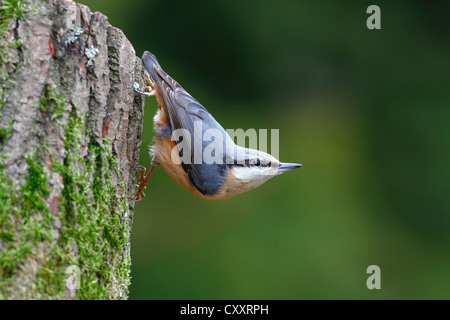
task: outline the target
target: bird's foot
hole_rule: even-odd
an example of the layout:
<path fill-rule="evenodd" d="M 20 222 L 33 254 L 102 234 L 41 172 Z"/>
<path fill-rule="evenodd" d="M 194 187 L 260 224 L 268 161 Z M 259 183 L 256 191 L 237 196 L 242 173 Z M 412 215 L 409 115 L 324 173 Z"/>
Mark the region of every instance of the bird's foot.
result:
<path fill-rule="evenodd" d="M 145 87 L 144 91 L 141 90 L 139 84 L 136 82 L 134 82 L 134 90 L 138 93 L 148 97 L 152 96 L 156 96 L 156 91 L 154 82 L 152 80 L 149 75 L 147 71 L 144 72 L 146 81 L 148 85 L 148 86 Z"/>
<path fill-rule="evenodd" d="M 138 165 L 134 167 L 134 169 L 138 169 L 141 173 L 138 180 L 139 180 L 139 184 L 136 192 L 136 196 L 135 201 L 138 202 L 145 198 L 146 194 L 145 196 L 144 190 L 145 190 L 148 183 L 151 175 L 154 168 L 153 164 L 146 174 L 146 168 L 140 165 Z"/>

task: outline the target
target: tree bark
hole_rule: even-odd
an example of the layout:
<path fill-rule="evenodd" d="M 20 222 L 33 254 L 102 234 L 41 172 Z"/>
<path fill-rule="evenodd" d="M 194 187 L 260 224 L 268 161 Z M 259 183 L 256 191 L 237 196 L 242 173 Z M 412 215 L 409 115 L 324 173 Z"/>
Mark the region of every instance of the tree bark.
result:
<path fill-rule="evenodd" d="M 130 280 L 130 237 L 133 215 L 136 172 L 133 168 L 138 163 L 141 140 L 144 99 L 133 91 L 134 82 L 144 85 L 143 70 L 132 46 L 121 30 L 111 26 L 104 15 L 98 12 L 92 13 L 88 7 L 68 0 L 36 0 L 27 2 L 23 16 L 9 18 L 9 28 L 0 35 L 2 64 L 0 100 L 0 299 L 126 299 Z M 2 5 L 12 0 L 1 0 Z"/>

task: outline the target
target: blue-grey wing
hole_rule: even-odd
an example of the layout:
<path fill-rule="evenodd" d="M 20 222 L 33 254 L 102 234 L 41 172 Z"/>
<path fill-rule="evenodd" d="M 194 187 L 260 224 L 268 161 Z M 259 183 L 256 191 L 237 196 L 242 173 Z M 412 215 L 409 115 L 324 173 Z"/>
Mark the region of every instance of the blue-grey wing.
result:
<path fill-rule="evenodd" d="M 224 184 L 227 165 L 224 160 L 220 163 L 206 164 L 202 156 L 200 163 L 196 163 L 193 153 L 199 151 L 194 149 L 195 140 L 194 134 L 194 130 L 197 121 L 197 132 L 201 124 L 200 138 L 202 138 L 204 133 L 209 129 L 215 129 L 215 132 L 221 134 L 223 144 L 225 144 L 227 139 L 227 135 L 225 131 L 206 109 L 179 84 L 165 72 L 161 68 L 156 58 L 151 53 L 145 52 L 142 60 L 145 68 L 157 85 L 159 93 L 164 103 L 164 107 L 169 121 L 169 125 L 172 132 L 178 129 L 186 129 L 190 134 L 190 150 L 185 150 L 190 153 L 190 161 L 184 161 L 181 154 L 182 165 L 190 180 L 197 189 L 204 195 L 214 195 Z M 203 141 L 197 142 L 197 148 L 200 147 L 203 156 L 203 149 L 208 145 Z M 222 150 L 225 155 L 225 145 Z"/>

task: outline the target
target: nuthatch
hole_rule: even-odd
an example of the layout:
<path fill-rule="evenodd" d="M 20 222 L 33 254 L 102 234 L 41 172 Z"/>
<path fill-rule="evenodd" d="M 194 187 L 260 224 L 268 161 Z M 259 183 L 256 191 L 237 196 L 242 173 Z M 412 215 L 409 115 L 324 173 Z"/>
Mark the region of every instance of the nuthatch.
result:
<path fill-rule="evenodd" d="M 142 200 L 145 196 L 143 192 L 156 165 L 161 166 L 168 175 L 183 187 L 195 195 L 205 199 L 216 200 L 227 199 L 259 186 L 271 178 L 286 171 L 298 168 L 303 165 L 292 163 L 281 163 L 274 157 L 262 151 L 237 146 L 225 130 L 202 105 L 181 87 L 178 83 L 162 70 L 158 61 L 154 55 L 146 50 L 142 58 L 147 84 L 146 91 L 136 91 L 147 96 L 156 96 L 158 107 L 154 120 L 155 138 L 154 143 L 150 148 L 150 154 L 152 158 L 151 167 L 148 172 L 141 166 L 136 167 L 141 171 L 138 189 L 136 195 L 136 201 Z M 202 138 L 206 132 L 212 131 L 219 134 L 215 137 L 215 141 L 222 141 L 222 145 L 215 150 L 215 156 L 220 155 L 220 161 L 210 161 L 196 158 L 200 149 L 200 154 L 208 148 L 208 142 L 196 139 L 199 129 Z M 173 135 L 177 130 L 188 134 L 177 142 Z M 179 147 L 184 142 L 184 148 Z"/>

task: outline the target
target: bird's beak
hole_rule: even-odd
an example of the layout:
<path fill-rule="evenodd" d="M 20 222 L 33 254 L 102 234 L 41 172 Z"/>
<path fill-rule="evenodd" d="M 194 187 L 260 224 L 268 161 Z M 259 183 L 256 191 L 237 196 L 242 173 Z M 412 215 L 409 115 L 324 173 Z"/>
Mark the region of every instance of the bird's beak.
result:
<path fill-rule="evenodd" d="M 284 173 L 282 172 L 288 171 L 302 167 L 302 164 L 290 163 L 280 163 L 280 165 L 278 169 L 279 173 Z"/>

